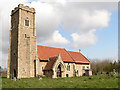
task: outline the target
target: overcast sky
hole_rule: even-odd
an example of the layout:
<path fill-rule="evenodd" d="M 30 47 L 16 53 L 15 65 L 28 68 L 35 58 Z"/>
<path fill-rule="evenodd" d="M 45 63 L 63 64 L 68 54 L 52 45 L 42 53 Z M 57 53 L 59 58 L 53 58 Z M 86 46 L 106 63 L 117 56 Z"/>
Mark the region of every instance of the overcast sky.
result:
<path fill-rule="evenodd" d="M 118 13 L 117 8 L 118 10 L 118 6 L 117 0 L 104 0 L 104 2 L 100 0 L 97 0 L 99 2 L 96 2 L 96 0 L 88 0 L 77 0 L 66 0 L 3 0 L 1 1 L 0 2 L 0 31 L 1 29 L 0 36 L 0 47 L 1 45 L 0 55 L 3 57 L 0 57 L 0 66 L 2 60 L 2 66 L 5 67 L 7 66 L 8 54 L 9 40 L 10 20 L 10 15 L 12 9 L 13 11 L 14 7 L 16 7 L 21 3 L 29 6 L 35 8 L 36 12 L 36 24 L 37 38 L 37 42 L 39 45 L 52 46 L 56 47 L 65 48 L 68 50 L 77 51 L 80 49 L 83 54 L 87 57 L 92 59 L 96 58 L 101 59 L 111 58 L 112 59 L 117 59 L 118 43 Z"/>

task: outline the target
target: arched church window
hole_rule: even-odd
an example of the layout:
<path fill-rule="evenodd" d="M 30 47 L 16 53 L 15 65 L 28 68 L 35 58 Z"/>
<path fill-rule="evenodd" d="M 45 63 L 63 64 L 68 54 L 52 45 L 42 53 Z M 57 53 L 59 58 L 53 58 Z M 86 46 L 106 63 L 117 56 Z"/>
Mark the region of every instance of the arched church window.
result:
<path fill-rule="evenodd" d="M 70 71 L 70 65 L 68 63 L 67 68 L 67 70 Z"/>
<path fill-rule="evenodd" d="M 83 66 L 83 69 L 85 69 L 85 66 Z"/>

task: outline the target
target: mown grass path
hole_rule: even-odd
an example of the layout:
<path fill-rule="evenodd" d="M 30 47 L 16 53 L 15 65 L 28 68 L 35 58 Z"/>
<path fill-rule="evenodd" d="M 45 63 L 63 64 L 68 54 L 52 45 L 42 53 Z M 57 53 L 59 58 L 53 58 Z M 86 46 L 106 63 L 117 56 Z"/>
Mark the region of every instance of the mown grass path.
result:
<path fill-rule="evenodd" d="M 2 78 L 2 88 L 118 88 L 118 76 L 113 76 L 113 77 L 105 75 L 97 75 L 95 76 L 87 76 L 77 77 L 61 78 L 52 79 L 50 78 L 44 78 L 41 80 L 40 80 L 37 78 L 28 78 L 30 79 L 25 78 L 20 80 L 14 81 L 6 78 Z"/>

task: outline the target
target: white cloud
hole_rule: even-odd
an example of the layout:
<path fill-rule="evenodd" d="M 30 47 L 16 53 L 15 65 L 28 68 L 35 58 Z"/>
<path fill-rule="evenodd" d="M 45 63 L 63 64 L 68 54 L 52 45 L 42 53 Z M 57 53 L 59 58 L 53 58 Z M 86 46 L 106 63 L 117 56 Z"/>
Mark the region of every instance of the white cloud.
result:
<path fill-rule="evenodd" d="M 61 35 L 57 29 L 56 32 L 55 30 L 52 36 L 52 38 L 46 39 L 48 40 L 41 42 L 44 44 L 52 46 L 64 46 L 68 44 L 69 42 L 66 38 Z"/>
<path fill-rule="evenodd" d="M 76 26 L 78 30 L 71 35 L 73 42 L 72 44 L 71 42 L 71 48 L 74 49 L 84 48 L 92 45 L 95 45 L 97 41 L 97 36 L 95 36 L 94 32 L 96 32 L 96 29 L 100 29 L 108 26 L 110 19 L 111 13 L 106 10 L 92 10 L 90 11 L 86 10 L 82 10 L 80 15 L 80 13 L 78 13 L 79 17 L 78 15 L 77 19 L 73 19 L 75 20 L 73 24 L 75 25 L 72 25 L 69 27 L 66 25 L 65 24 L 65 28 L 76 28 Z M 69 22 L 66 23 L 69 25 Z"/>
<path fill-rule="evenodd" d="M 84 48 L 88 46 L 96 44 L 97 38 L 94 33 L 96 30 L 92 29 L 94 30 L 91 30 L 87 33 L 82 34 L 76 33 L 71 34 L 71 36 L 73 40 L 73 42 L 70 47 L 74 49 Z"/>
<path fill-rule="evenodd" d="M 102 9 L 98 9 L 96 8 L 95 10 L 94 6 L 92 9 L 91 5 L 92 6 L 90 3 L 89 7 L 90 5 L 90 9 L 87 5 L 83 6 L 79 6 L 82 4 L 78 3 L 70 3 L 66 4 L 63 8 L 61 5 L 61 7 L 57 12 L 59 16 L 60 14 L 61 20 L 63 23 L 63 28 L 74 32 L 74 30 L 76 30 L 80 32 L 84 32 L 87 31 L 87 33 L 90 29 L 103 28 L 107 26 L 108 26 L 109 20 L 110 22 L 110 17 L 111 13 L 104 9 L 100 10 Z"/>
<path fill-rule="evenodd" d="M 41 3 L 41 0 L 38 0 L 40 1 L 30 3 L 30 6 L 35 8 L 37 13 L 36 14 L 36 23 L 37 37 L 38 43 L 44 43 L 48 44 L 49 39 L 52 39 L 53 37 L 53 33 L 55 32 L 56 28 L 58 28 L 61 23 L 62 23 L 61 27 L 69 31 L 67 32 L 78 33 L 78 35 L 85 35 L 89 32 L 93 32 L 90 30 L 101 28 L 107 27 L 110 20 L 110 17 L 111 13 L 107 10 L 102 8 L 101 10 L 99 5 L 99 9 L 96 5 L 94 8 L 94 3 L 81 3 L 66 3 L 66 0 L 60 2 L 59 0 L 56 2 L 51 2 L 47 3 L 48 1 L 44 0 L 47 2 L 45 3 Z M 81 43 L 77 43 L 73 38 L 73 42 L 76 42 L 76 45 L 81 47 L 76 47 L 76 49 L 80 48 L 90 46 L 88 45 L 93 45 L 90 43 L 86 43 L 85 45 Z M 59 44 L 52 43 L 52 45 L 57 46 L 65 45 L 67 44 L 57 43 Z M 73 43 L 71 43 L 72 45 L 70 46 L 73 46 Z M 92 33 L 93 35 L 95 34 L 93 33 Z M 86 37 L 89 38 L 89 36 Z M 86 42 L 87 38 L 85 41 Z M 51 47 L 51 44 L 49 44 L 50 45 Z M 97 38 L 96 36 L 95 38 Z M 93 39 L 92 37 L 91 39 Z M 54 42 L 56 42 L 55 40 Z M 82 47 L 80 46 L 82 45 Z M 58 3 L 59 2 L 61 3 Z M 74 48 L 75 50 L 75 47 Z"/>
<path fill-rule="evenodd" d="M 86 30 L 94 29 L 95 27 L 95 29 L 100 28 L 102 28 L 107 27 L 110 20 L 110 17 L 111 13 L 106 10 L 94 10 L 92 11 L 86 11 L 82 12 L 81 18 L 80 18 L 82 23 L 79 25 L 79 29 Z"/>
<path fill-rule="evenodd" d="M 56 0 L 57 3 L 62 3 L 60 4 L 65 5 L 67 1 L 68 0 Z"/>

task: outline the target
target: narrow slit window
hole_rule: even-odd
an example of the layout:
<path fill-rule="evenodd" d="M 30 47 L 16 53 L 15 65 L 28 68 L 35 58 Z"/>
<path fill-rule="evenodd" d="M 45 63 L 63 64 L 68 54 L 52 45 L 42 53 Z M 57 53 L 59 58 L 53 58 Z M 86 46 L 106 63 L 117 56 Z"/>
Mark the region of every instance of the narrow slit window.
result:
<path fill-rule="evenodd" d="M 42 65 L 42 70 L 43 72 L 44 68 Z"/>
<path fill-rule="evenodd" d="M 77 69 L 77 73 L 78 75 L 78 71 Z"/>
<path fill-rule="evenodd" d="M 27 37 L 25 33 L 25 39 Z"/>
<path fill-rule="evenodd" d="M 29 20 L 25 20 L 25 26 L 29 26 Z"/>

